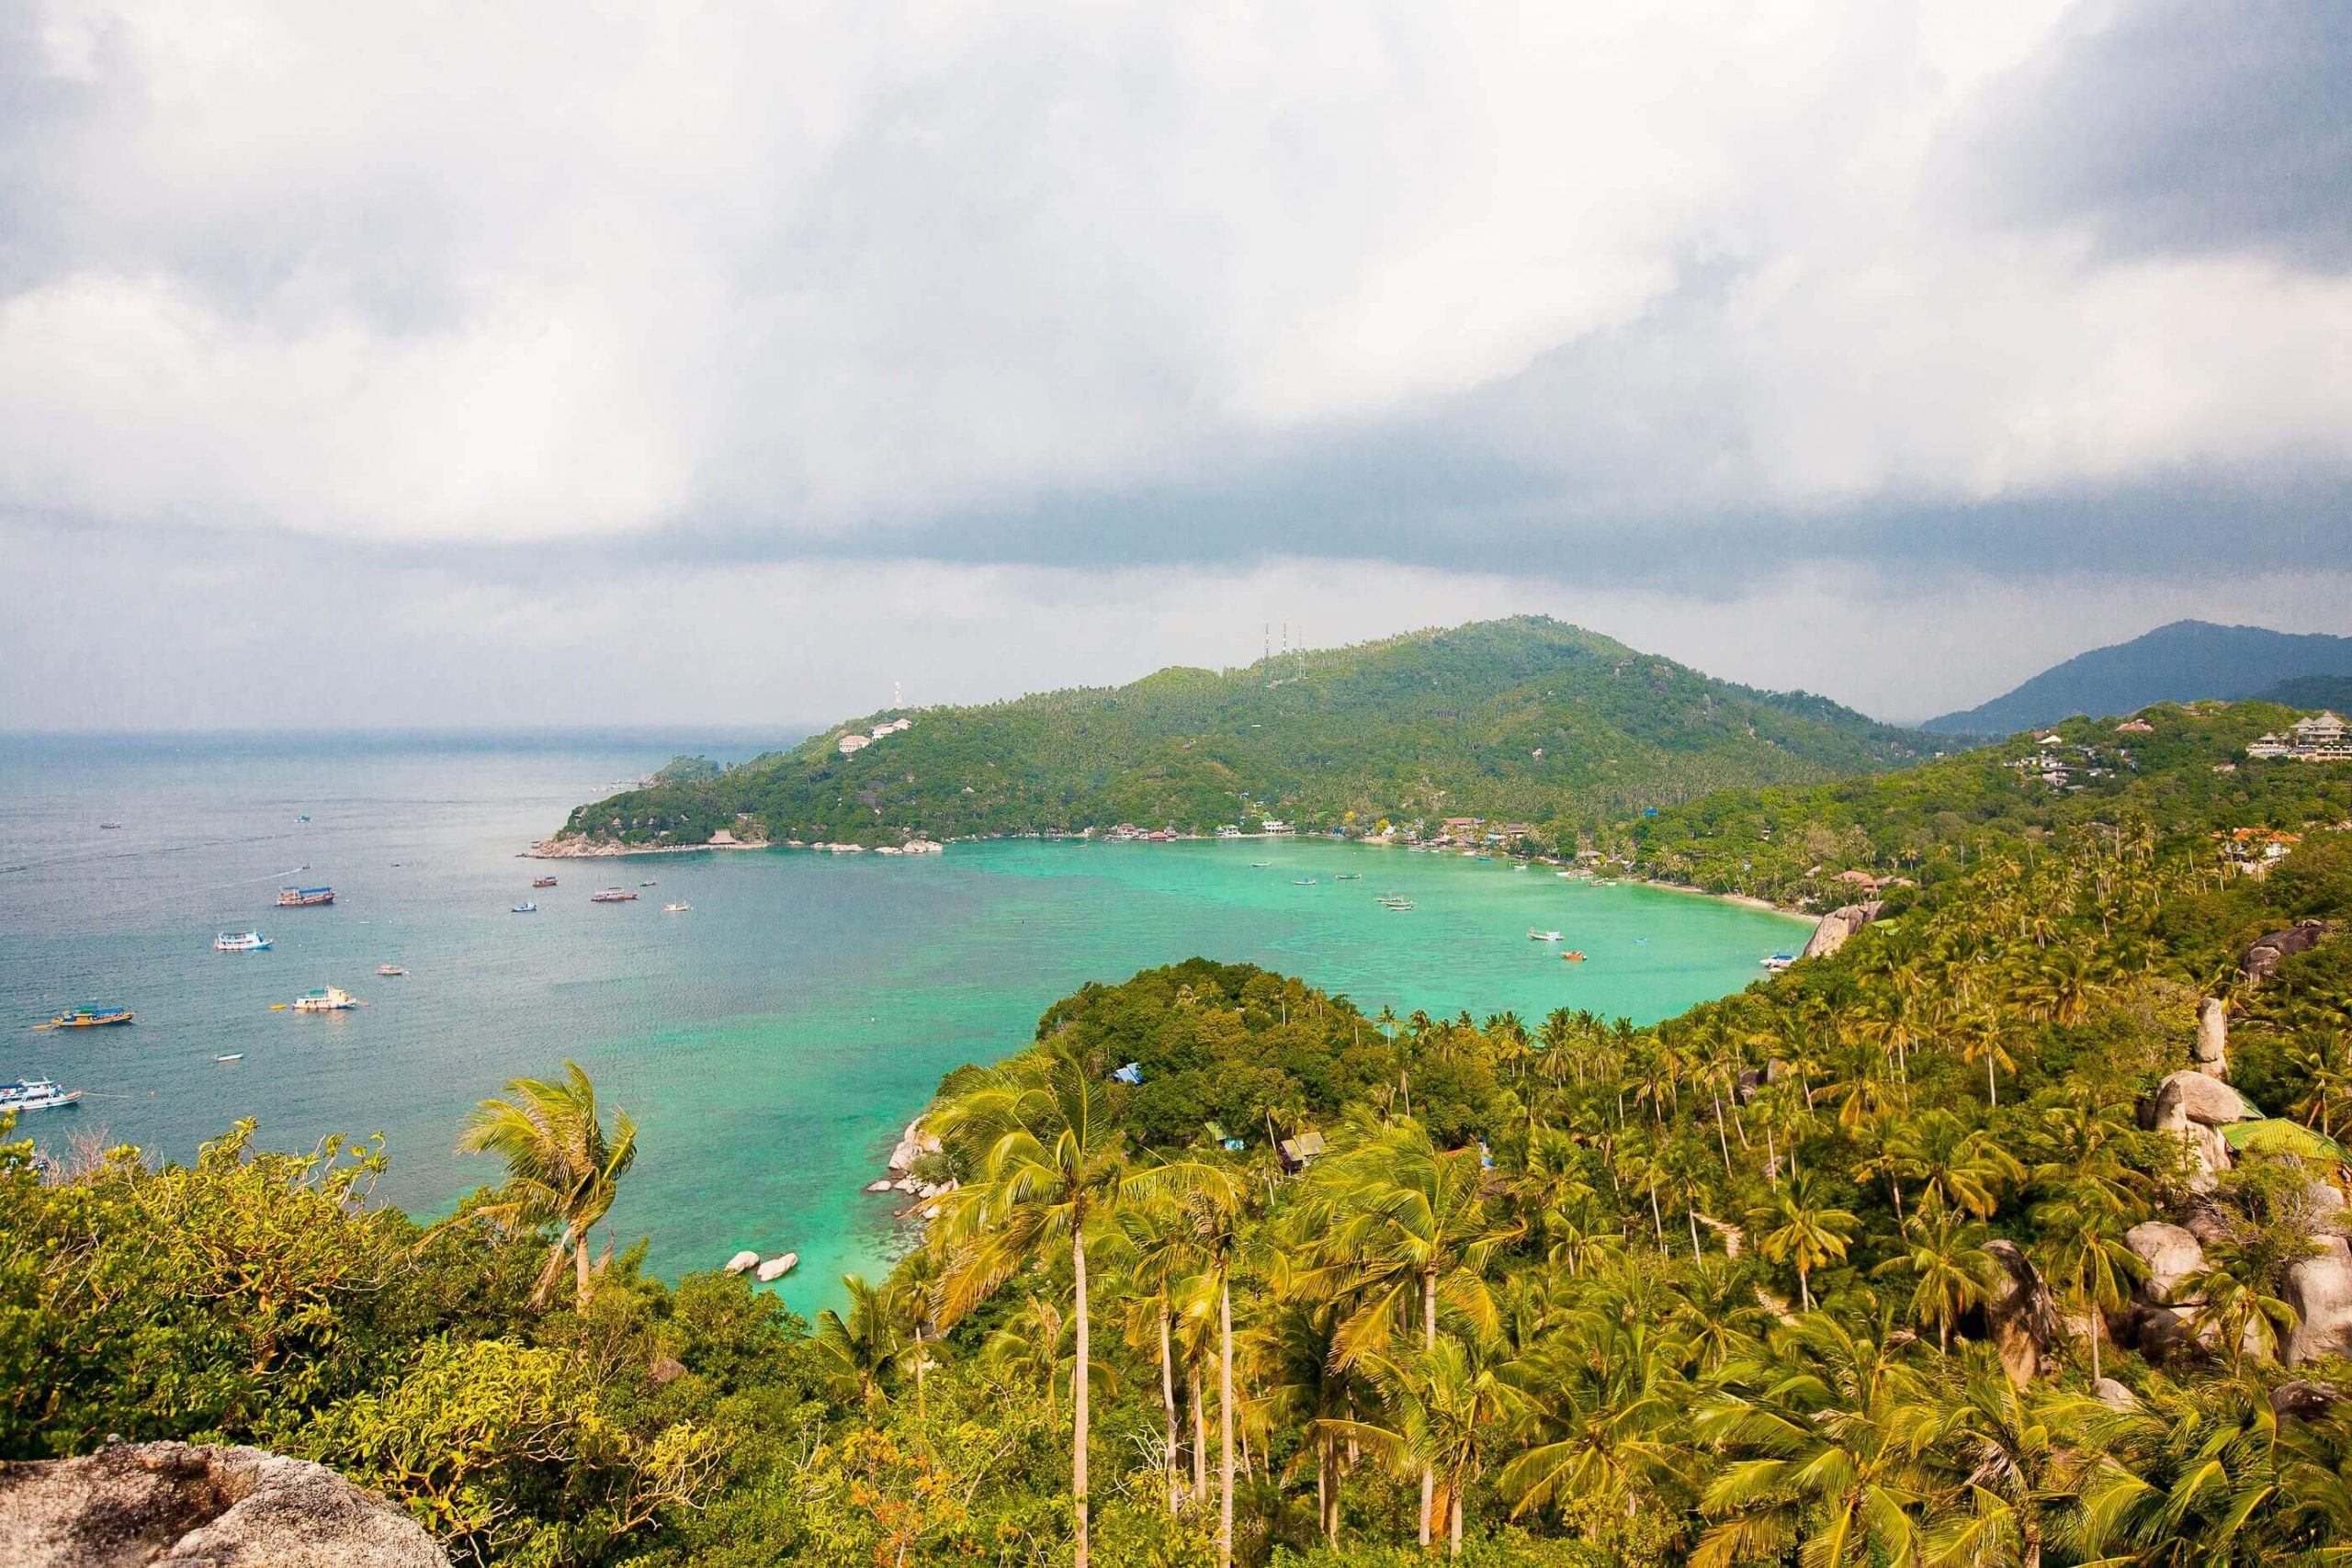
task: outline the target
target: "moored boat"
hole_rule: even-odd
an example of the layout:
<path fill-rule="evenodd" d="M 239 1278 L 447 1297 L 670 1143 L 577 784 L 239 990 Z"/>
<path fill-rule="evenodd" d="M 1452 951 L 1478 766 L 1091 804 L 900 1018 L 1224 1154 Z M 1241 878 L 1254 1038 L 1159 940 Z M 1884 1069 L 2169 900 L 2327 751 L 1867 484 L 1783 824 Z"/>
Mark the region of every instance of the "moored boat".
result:
<path fill-rule="evenodd" d="M 1563 933 L 1556 930 L 1543 930 L 1530 929 L 1527 933 L 1530 940 L 1544 942 L 1556 942 L 1563 940 Z"/>
<path fill-rule="evenodd" d="M 56 1014 L 44 1028 L 86 1028 L 130 1024 L 135 1021 L 135 1014 L 130 1009 L 93 1004 Z"/>
<path fill-rule="evenodd" d="M 1317 885 L 1317 879 L 1313 877 L 1294 879 L 1294 886 L 1308 886 Z"/>
<path fill-rule="evenodd" d="M 0 1085 L 0 1113 L 69 1107 L 77 1103 L 83 1095 L 81 1090 L 64 1090 L 56 1081 L 45 1079 L 22 1079 Z"/>
<path fill-rule="evenodd" d="M 536 889 L 554 887 L 558 886 L 558 879 L 552 875 L 537 877 L 534 879 L 531 886 Z"/>
<path fill-rule="evenodd" d="M 526 900 L 510 907 L 510 913 L 536 913 L 539 909 L 535 901 Z"/>
<path fill-rule="evenodd" d="M 638 900 L 639 894 L 616 886 L 601 890 L 592 895 L 591 901 L 598 903 L 617 903 Z"/>
<path fill-rule="evenodd" d="M 1580 951 L 1575 950 L 1569 950 L 1562 953 L 1561 956 L 1564 961 L 1579 963 L 1586 962 L 1586 954 Z"/>
<path fill-rule="evenodd" d="M 681 901 L 664 904 L 664 913 L 671 913 L 690 912 L 692 906 L 688 903 Z"/>
<path fill-rule="evenodd" d="M 232 1063 L 243 1059 L 244 1054 L 241 1052 L 217 1055 L 213 1059 L 218 1063 Z"/>
<path fill-rule="evenodd" d="M 292 1010 L 299 1012 L 328 1012 L 352 1010 L 361 1005 L 357 999 L 339 987 L 326 986 L 305 992 L 291 1003 Z"/>
<path fill-rule="evenodd" d="M 272 946 L 272 939 L 257 931 L 248 931 L 243 933 L 220 933 L 216 936 L 215 945 L 216 951 L 226 953 L 247 953 L 266 951 Z"/>
<path fill-rule="evenodd" d="M 1797 960 L 1796 955 L 1785 953 L 1779 953 L 1759 960 L 1760 964 L 1772 974 L 1780 974 L 1792 965 Z"/>
<path fill-rule="evenodd" d="M 379 964 L 376 972 L 380 976 L 390 977 L 404 976 L 409 973 L 404 967 L 390 964 Z"/>
<path fill-rule="evenodd" d="M 331 886 L 303 888 L 292 887 L 281 888 L 276 901 L 279 907 L 297 908 L 332 905 L 334 901 L 334 892 Z"/>

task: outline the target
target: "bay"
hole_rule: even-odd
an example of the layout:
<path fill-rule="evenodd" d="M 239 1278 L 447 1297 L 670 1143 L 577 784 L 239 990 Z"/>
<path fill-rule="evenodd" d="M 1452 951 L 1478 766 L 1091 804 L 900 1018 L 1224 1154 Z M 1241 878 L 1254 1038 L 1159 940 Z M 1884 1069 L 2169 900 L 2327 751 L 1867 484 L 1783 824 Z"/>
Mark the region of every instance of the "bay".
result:
<path fill-rule="evenodd" d="M 1020 1049 L 1046 1005 L 1083 984 L 1196 955 L 1261 964 L 1399 1014 L 1516 1011 L 1531 1024 L 1562 1005 L 1647 1022 L 1755 980 L 1759 958 L 1802 940 L 1800 922 L 1723 901 L 1634 886 L 1596 887 L 1510 863 L 1298 839 L 1146 844 L 1031 840 L 956 844 L 938 857 L 739 852 L 545 863 L 516 858 L 571 808 L 686 750 L 747 756 L 742 736 L 447 738 L 0 739 L 0 1077 L 50 1076 L 87 1093 L 80 1110 L 31 1115 L 27 1130 L 62 1156 L 119 1142 L 179 1159 L 244 1116 L 271 1147 L 306 1147 L 329 1133 L 385 1134 L 393 1163 L 378 1193 L 421 1214 L 442 1213 L 496 1168 L 452 1150 L 465 1111 L 517 1075 L 552 1076 L 575 1058 L 639 1125 L 640 1156 L 611 1220 L 619 1245 L 646 1237 L 649 1268 L 673 1277 L 748 1248 L 802 1256 L 782 1292 L 802 1313 L 839 1302 L 842 1271 L 886 1268 L 904 1197 L 862 1191 L 946 1069 Z M 129 1028 L 33 1032 L 57 1009 L 96 999 L 136 1009 Z M 270 1008 L 321 985 L 342 986 L 369 1004 L 356 1012 L 309 1017 Z M 278 910 L 275 890 L 288 883 L 334 885 L 334 907 Z M 265 954 L 217 954 L 214 933 L 259 928 L 275 941 Z M 1589 961 L 1568 964 L 1529 929 L 1557 929 Z M 641 894 L 633 904 L 591 905 L 590 892 L 616 882 Z M 1399 914 L 1374 902 L 1389 890 L 1416 903 Z"/>

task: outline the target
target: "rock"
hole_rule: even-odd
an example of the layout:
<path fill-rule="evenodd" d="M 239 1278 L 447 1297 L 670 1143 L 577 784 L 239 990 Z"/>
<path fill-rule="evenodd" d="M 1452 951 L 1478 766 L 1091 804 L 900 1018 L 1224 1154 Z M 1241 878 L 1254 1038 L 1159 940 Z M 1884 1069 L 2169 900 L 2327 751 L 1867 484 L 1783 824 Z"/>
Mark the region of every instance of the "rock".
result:
<path fill-rule="evenodd" d="M 2274 1415 L 2282 1419 L 2311 1421 L 2323 1418 L 2352 1397 L 2336 1386 L 2299 1379 L 2285 1381 L 2272 1387 L 2270 1398 Z"/>
<path fill-rule="evenodd" d="M 792 1270 L 797 1265 L 798 1258 L 797 1252 L 788 1252 L 759 1264 L 756 1270 L 756 1279 L 763 1283 L 772 1282 Z"/>
<path fill-rule="evenodd" d="M 2108 1408 L 2120 1412 L 2138 1408 L 2139 1401 L 2128 1387 L 2111 1377 L 2101 1377 L 2095 1382 L 2092 1387 L 2093 1397 Z"/>
<path fill-rule="evenodd" d="M 865 1190 L 870 1193 L 878 1193 L 892 1190 L 895 1184 L 892 1179 L 886 1176 L 866 1184 Z"/>
<path fill-rule="evenodd" d="M 1746 1106 L 1755 1100 L 1766 1080 L 1764 1071 L 1751 1068 L 1740 1071 L 1736 1076 L 1734 1087 L 1734 1096 L 1737 1105 Z"/>
<path fill-rule="evenodd" d="M 2127 1333 L 2119 1338 L 2154 1364 L 2162 1365 L 2192 1344 L 2188 1323 L 2188 1310 L 2137 1304 L 2130 1317 Z"/>
<path fill-rule="evenodd" d="M 650 1364 L 647 1374 L 648 1382 L 654 1389 L 663 1387 L 685 1373 L 686 1370 L 683 1363 L 672 1357 L 660 1356 Z"/>
<path fill-rule="evenodd" d="M 1986 1243 L 1984 1250 L 2002 1268 L 1984 1305 L 1985 1315 L 2005 1369 L 2015 1385 L 2024 1387 L 2035 1376 L 2058 1329 L 2058 1317 L 2051 1290 L 2024 1254 L 2012 1241 L 1998 1239 Z"/>
<path fill-rule="evenodd" d="M 2228 1077 L 2227 1044 L 2227 1007 L 2222 998 L 2208 997 L 2200 1001 L 2196 1039 L 2192 1047 L 2191 1061 L 2196 1070 L 2217 1079 L 2226 1080 Z"/>
<path fill-rule="evenodd" d="M 2217 1204 L 2201 1200 L 2191 1203 L 2181 1220 L 2182 1225 L 2202 1245 L 2212 1245 L 2227 1238 L 2230 1232 L 2229 1222 Z"/>
<path fill-rule="evenodd" d="M 2326 935 L 2336 929 L 2335 922 L 2318 919 L 2304 919 L 2287 930 L 2264 935 L 2249 946 L 2243 959 L 2243 969 L 2250 984 L 2258 985 L 2267 978 L 2286 957 L 2312 949 Z"/>
<path fill-rule="evenodd" d="M 2168 1075 L 2159 1085 L 2150 1103 L 2147 1124 L 2154 1129 L 2178 1131 L 2177 1123 L 2168 1124 L 2168 1118 L 2175 1116 L 2211 1127 L 2263 1118 L 2261 1111 L 2228 1085 L 2201 1071 L 2185 1070 Z"/>
<path fill-rule="evenodd" d="M 2184 1227 L 2162 1222 L 2148 1222 L 2133 1226 L 2125 1234 L 2126 1246 L 2147 1265 L 2147 1274 L 2135 1290 L 2135 1295 L 2148 1304 L 2159 1306 L 2192 1305 L 2196 1303 L 2178 1299 L 2177 1293 L 2185 1281 L 2204 1269 L 2205 1258 L 2198 1237 Z"/>
<path fill-rule="evenodd" d="M 918 1117 L 908 1124 L 888 1160 L 888 1168 L 893 1172 L 905 1173 L 922 1155 L 940 1153 L 942 1145 L 938 1137 L 924 1134 L 922 1130 L 922 1119 Z"/>
<path fill-rule="evenodd" d="M 2308 1185 L 2303 1193 L 2302 1209 L 2309 1227 L 2315 1233 L 2344 1234 L 2346 1226 L 2346 1199 L 2339 1190 L 2325 1181 L 2314 1180 Z"/>
<path fill-rule="evenodd" d="M 1839 907 L 1823 917 L 1801 954 L 1803 958 L 1821 957 L 1836 953 L 1854 933 L 1877 918 L 1884 906 L 1883 901 L 1873 900 L 1860 904 Z"/>
<path fill-rule="evenodd" d="M 2287 1341 L 2284 1359 L 2289 1365 L 2302 1365 L 2329 1355 L 2352 1355 L 2352 1248 L 2342 1236 L 2331 1235 L 2319 1238 L 2323 1251 L 2290 1267 L 2283 1297 L 2298 1314 L 2299 1323 Z"/>
<path fill-rule="evenodd" d="M 759 1255 L 754 1251 L 744 1249 L 732 1256 L 723 1269 L 723 1273 L 729 1276 L 737 1275 L 758 1267 L 760 1260 Z"/>
<path fill-rule="evenodd" d="M 362 1491 L 323 1466 L 254 1450 L 160 1443 L 114 1444 L 80 1459 L 0 1464 L 0 1562 L 17 1568 L 448 1568 L 447 1557 L 425 1531 L 391 1503 Z"/>

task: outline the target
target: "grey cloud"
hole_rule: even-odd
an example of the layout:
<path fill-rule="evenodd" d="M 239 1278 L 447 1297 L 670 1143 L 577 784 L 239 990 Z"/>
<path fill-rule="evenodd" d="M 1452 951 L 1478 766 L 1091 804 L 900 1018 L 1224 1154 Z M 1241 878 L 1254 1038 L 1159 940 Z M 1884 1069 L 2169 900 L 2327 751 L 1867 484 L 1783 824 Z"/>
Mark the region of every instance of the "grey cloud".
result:
<path fill-rule="evenodd" d="M 1991 96 L 1981 119 L 1955 140 L 1949 175 L 1978 211 L 2017 224 L 2089 223 L 2111 254 L 2257 251 L 2331 271 L 2352 267 L 2352 7 L 2326 0 L 2149 0 L 2143 4 L 2084 8 L 2088 20 L 2052 52 L 2024 68 Z"/>

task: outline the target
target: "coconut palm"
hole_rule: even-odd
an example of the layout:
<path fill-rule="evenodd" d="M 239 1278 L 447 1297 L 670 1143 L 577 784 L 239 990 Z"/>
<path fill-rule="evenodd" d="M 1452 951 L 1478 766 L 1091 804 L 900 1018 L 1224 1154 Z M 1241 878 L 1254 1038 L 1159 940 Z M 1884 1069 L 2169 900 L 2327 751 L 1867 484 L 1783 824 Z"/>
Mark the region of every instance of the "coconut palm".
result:
<path fill-rule="evenodd" d="M 2100 1347 L 2106 1313 L 2120 1310 L 2129 1298 L 2132 1283 L 2146 1272 L 2146 1266 L 2124 1241 L 2131 1219 L 2104 1201 L 2103 1189 L 2077 1183 L 2060 1198 L 2037 1208 L 2033 1216 L 2042 1236 L 2043 1273 L 2056 1288 L 2073 1297 L 2081 1314 L 2088 1320 L 2092 1379 L 2101 1378 Z"/>
<path fill-rule="evenodd" d="M 1908 1307 L 1913 1321 L 1935 1325 L 1939 1352 L 1948 1351 L 1951 1325 L 1988 1296 L 1996 1263 L 1982 1248 L 1982 1228 L 1950 1209 L 1939 1190 L 1930 1187 L 1905 1227 L 1905 1251 L 1873 1269 L 1872 1277 L 1906 1276 L 1913 1284 Z"/>
<path fill-rule="evenodd" d="M 497 1154 L 506 1162 L 510 1180 L 496 1201 L 472 1212 L 477 1216 L 525 1227 L 553 1225 L 559 1230 L 531 1297 L 537 1305 L 549 1301 L 568 1257 L 575 1267 L 577 1301 L 584 1307 L 594 1290 L 590 1248 L 591 1231 L 607 1214 L 636 1155 L 636 1125 L 626 1112 L 615 1111 L 609 1133 L 601 1119 L 594 1084 L 577 1063 L 567 1059 L 561 1083 L 519 1077 L 506 1085 L 507 1098 L 483 1100 L 469 1117 L 458 1143 L 459 1152 Z"/>
<path fill-rule="evenodd" d="M 1770 1202 L 1757 1214 L 1758 1248 L 1770 1262 L 1793 1264 L 1799 1277 L 1802 1306 L 1811 1312 L 1810 1275 L 1823 1263 L 1843 1258 L 1860 1220 L 1849 1212 L 1835 1206 L 1822 1190 L 1817 1177 L 1799 1171 L 1773 1190 Z"/>
<path fill-rule="evenodd" d="M 1478 1472 L 1490 1445 L 1498 1441 L 1528 1402 L 1512 1376 L 1508 1347 L 1498 1336 L 1474 1331 L 1468 1336 L 1442 1335 L 1434 1345 L 1400 1363 L 1380 1363 L 1383 1378 L 1395 1391 L 1401 1456 L 1436 1482 L 1434 1511 L 1445 1523 L 1450 1555 L 1460 1555 L 1464 1539 L 1464 1492 Z"/>
<path fill-rule="evenodd" d="M 901 1358 L 913 1348 L 911 1339 L 900 1331 L 904 1314 L 888 1286 L 874 1287 L 854 1272 L 841 1277 L 852 1304 L 846 1316 L 831 1307 L 820 1311 L 812 1337 L 826 1381 L 837 1396 L 870 1409 L 883 1401 L 885 1382 Z"/>

